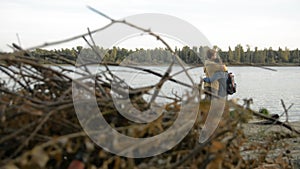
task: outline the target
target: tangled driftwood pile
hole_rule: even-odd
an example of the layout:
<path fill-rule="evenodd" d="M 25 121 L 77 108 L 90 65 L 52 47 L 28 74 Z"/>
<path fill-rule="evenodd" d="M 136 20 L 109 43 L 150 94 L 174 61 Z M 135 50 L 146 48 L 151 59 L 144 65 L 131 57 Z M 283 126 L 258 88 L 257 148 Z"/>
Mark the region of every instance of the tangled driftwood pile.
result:
<path fill-rule="evenodd" d="M 172 126 L 180 111 L 183 99 L 174 93 L 173 102 L 160 104 L 163 114 L 155 120 L 147 124 L 136 124 L 123 117 L 119 112 L 113 101 L 111 91 L 112 91 L 113 73 L 108 69 L 107 64 L 96 61 L 107 69 L 97 74 L 91 74 L 84 61 L 77 65 L 67 57 L 54 53 L 38 56 L 33 54 L 28 50 L 24 50 L 17 45 L 13 45 L 19 52 L 7 54 L 0 54 L 0 134 L 0 168 L 14 169 L 19 168 L 87 168 L 91 169 L 100 168 L 203 168 L 211 169 L 226 168 L 259 168 L 266 166 L 273 168 L 292 168 L 291 159 L 283 145 L 279 145 L 279 151 L 275 154 L 270 150 L 276 148 L 272 136 L 260 143 L 249 141 L 245 136 L 241 123 L 249 118 L 249 114 L 253 114 L 269 120 L 277 124 L 282 125 L 295 133 L 299 133 L 290 126 L 270 117 L 256 113 L 231 101 L 227 102 L 221 122 L 216 130 L 206 143 L 199 144 L 199 135 L 207 116 L 210 106 L 210 102 L 200 101 L 197 106 L 198 116 L 192 128 L 184 139 L 171 149 L 161 154 L 145 158 L 127 158 L 110 153 L 94 143 L 82 128 L 74 107 L 74 99 L 82 97 L 81 93 L 72 93 L 72 86 L 75 85 L 79 88 L 89 91 L 94 94 L 96 103 L 107 123 L 117 131 L 130 137 L 143 138 L 155 136 L 163 132 Z M 133 107 L 139 110 L 147 110 L 158 95 L 155 91 L 159 91 L 165 82 L 169 81 L 190 87 L 183 82 L 177 81 L 170 76 L 169 72 L 162 74 L 142 68 L 130 67 L 160 77 L 159 82 L 155 85 L 138 88 L 129 87 L 129 97 Z M 88 33 L 52 43 L 48 43 L 30 49 L 34 49 L 66 42 L 76 39 L 83 38 L 94 51 L 95 44 L 88 43 L 85 37 L 89 36 L 93 40 L 91 35 L 97 31 L 101 31 L 116 23 L 125 24 L 153 36 L 164 44 L 171 53 L 175 54 L 166 42 L 159 36 L 149 29 L 145 29 L 122 20 L 115 20 L 100 12 L 95 11 L 112 22 L 107 25 L 94 31 L 88 30 Z M 144 100 L 143 95 L 154 89 L 150 103 Z M 81 107 L 88 113 L 92 111 L 89 101 Z M 84 119 L 87 124 L 92 124 L 95 116 L 88 116 Z M 123 90 L 113 90 L 115 94 L 123 95 Z M 122 89 L 122 79 L 118 79 L 117 85 Z M 186 108 L 183 116 L 188 116 L 191 112 Z M 152 148 L 158 148 L 162 145 L 158 141 Z M 186 100 L 196 100 L 191 96 L 187 95 Z M 95 130 L 102 130 L 98 126 Z M 81 70 L 75 72 L 74 68 Z M 200 90 L 200 96 L 204 92 Z M 188 75 L 187 71 L 182 71 Z"/>
<path fill-rule="evenodd" d="M 10 169 L 17 168 L 68 168 L 71 164 L 88 168 L 173 168 L 177 167 L 188 168 L 255 168 L 270 163 L 274 166 L 286 168 L 291 167 L 290 159 L 281 152 L 273 160 L 267 159 L 269 149 L 267 143 L 260 145 L 249 142 L 241 129 L 241 119 L 245 119 L 244 115 L 250 111 L 229 101 L 226 106 L 222 121 L 210 140 L 202 144 L 198 142 L 199 134 L 209 108 L 209 102 L 201 102 L 197 121 L 186 137 L 176 146 L 167 152 L 153 157 L 143 158 L 126 158 L 109 153 L 92 142 L 82 129 L 78 121 L 74 108 L 72 94 L 72 78 L 69 73 L 73 71 L 74 64 L 59 56 L 48 56 L 63 60 L 69 65 L 68 69 L 52 63 L 42 65 L 40 59 L 32 58 L 28 52 L 20 52 L 11 54 L 1 54 L 0 59 L 0 72 L 7 77 L 1 80 L 0 97 L 0 160 L 0 166 Z M 137 138 L 155 136 L 171 126 L 180 108 L 180 100 L 174 100 L 172 104 L 164 105 L 165 113 L 160 118 L 146 125 L 138 125 L 130 122 L 120 115 L 114 106 L 110 93 L 110 77 L 99 78 L 95 75 L 89 75 L 94 81 L 87 81 L 78 85 L 94 89 L 97 102 L 102 114 L 110 125 L 115 127 L 117 131 Z M 144 109 L 146 103 L 141 96 L 148 88 L 139 89 L 132 89 L 130 97 L 136 108 Z M 246 151 L 256 152 L 257 156 L 253 157 L 242 155 Z M 82 66 L 82 73 L 88 74 L 88 70 Z M 229 110 L 236 113 L 229 115 Z"/>

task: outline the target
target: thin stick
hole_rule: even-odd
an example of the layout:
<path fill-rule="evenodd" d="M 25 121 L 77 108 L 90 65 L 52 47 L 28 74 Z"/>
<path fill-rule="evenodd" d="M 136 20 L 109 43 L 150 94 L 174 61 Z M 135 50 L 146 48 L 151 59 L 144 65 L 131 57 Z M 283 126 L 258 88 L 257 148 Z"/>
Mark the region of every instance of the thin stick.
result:
<path fill-rule="evenodd" d="M 18 33 L 15 35 L 17 36 L 18 44 L 21 48 L 21 45 L 22 47 L 20 37 Z"/>
<path fill-rule="evenodd" d="M 287 109 L 284 102 L 281 98 L 281 103 L 284 110 L 284 112 L 286 115 L 286 121 L 284 122 L 288 122 L 289 121 L 288 118 L 288 110 L 293 106 L 293 102 Z"/>
<path fill-rule="evenodd" d="M 1 138 L 0 140 L 0 144 L 1 144 L 6 141 L 17 136 L 19 134 L 31 127 L 35 125 L 36 123 L 37 125 L 37 121 L 30 123 L 25 126 L 24 126 L 16 131 L 8 135 Z"/>
<path fill-rule="evenodd" d="M 167 42 L 157 34 L 153 32 L 149 29 L 147 29 L 143 28 L 131 23 L 126 21 L 127 20 L 117 20 L 113 19 L 105 14 L 97 10 L 96 9 L 89 6 L 88 7 L 89 9 L 98 14 L 110 20 L 112 24 L 117 23 L 122 23 L 138 30 L 140 30 L 144 32 L 149 34 L 149 35 L 153 36 L 159 41 L 163 43 L 166 47 L 173 55 L 176 59 L 184 71 L 186 75 L 192 83 L 194 86 L 194 82 L 193 80 L 188 73 L 185 68 L 183 64 L 183 63 L 179 57 L 173 50 Z M 173 60 L 174 62 L 174 57 Z"/>
<path fill-rule="evenodd" d="M 161 89 L 161 88 L 166 81 L 166 80 L 170 78 L 170 76 L 169 76 L 171 72 L 173 64 L 175 63 L 173 61 L 169 66 L 164 75 L 161 79 L 156 85 L 154 93 L 151 98 L 150 102 L 148 103 L 147 107 L 150 107 L 151 105 L 155 100 Z"/>
<path fill-rule="evenodd" d="M 291 126 L 290 125 L 280 121 L 277 120 L 279 119 L 275 119 L 269 116 L 265 115 L 261 113 L 259 113 L 249 109 L 248 112 L 251 113 L 256 116 L 270 121 L 273 122 L 274 122 L 275 125 L 280 125 L 286 128 L 291 131 L 296 133 L 300 135 L 300 131 L 299 131 L 295 129 Z M 231 104 L 231 105 L 231 106 L 241 109 L 243 108 L 239 107 L 237 106 L 239 105 Z"/>
<path fill-rule="evenodd" d="M 63 109 L 70 107 L 74 106 L 73 105 L 73 103 L 69 104 L 63 105 L 59 107 L 58 108 L 53 110 L 46 114 L 44 118 L 40 120 L 42 121 L 40 123 L 36 128 L 30 135 L 23 143 L 23 144 L 20 145 L 12 155 L 12 157 L 16 155 L 26 146 L 27 146 L 29 142 L 36 134 L 42 127 L 47 121 L 50 117 L 52 115 L 56 112 Z"/>

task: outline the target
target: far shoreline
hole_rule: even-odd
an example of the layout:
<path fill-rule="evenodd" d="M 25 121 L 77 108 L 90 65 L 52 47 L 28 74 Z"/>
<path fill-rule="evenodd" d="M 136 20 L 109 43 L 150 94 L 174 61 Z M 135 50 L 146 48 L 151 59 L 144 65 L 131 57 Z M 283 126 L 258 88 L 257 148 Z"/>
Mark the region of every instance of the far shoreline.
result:
<path fill-rule="evenodd" d="M 229 63 L 224 63 L 226 66 L 231 67 L 299 67 L 300 65 L 300 64 L 250 64 L 234 63 L 236 64 Z M 139 63 L 135 63 L 125 64 L 121 65 L 117 63 L 107 63 L 108 66 L 139 66 L 137 67 L 144 66 L 168 66 L 171 64 L 155 64 Z M 61 63 L 54 64 L 50 64 L 46 63 L 45 64 L 41 63 L 42 65 L 51 66 L 57 66 L 55 65 L 64 66 L 74 66 L 70 64 L 64 64 L 66 63 L 61 64 Z M 184 64 L 191 67 L 202 67 L 205 65 L 203 64 Z M 91 64 L 87 66 L 101 66 L 105 65 L 104 63 L 98 64 Z M 180 66 L 179 64 L 175 64 L 173 65 Z M 79 66 L 78 64 L 77 66 Z"/>

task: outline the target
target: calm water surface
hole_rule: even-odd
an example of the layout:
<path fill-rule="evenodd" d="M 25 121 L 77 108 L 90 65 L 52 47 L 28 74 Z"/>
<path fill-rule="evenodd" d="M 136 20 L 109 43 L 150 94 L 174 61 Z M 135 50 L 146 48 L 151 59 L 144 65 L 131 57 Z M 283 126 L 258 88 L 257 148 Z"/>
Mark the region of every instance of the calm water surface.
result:
<path fill-rule="evenodd" d="M 238 92 L 232 97 L 237 98 L 253 98 L 254 103 L 252 108 L 258 110 L 261 108 L 267 108 L 272 113 L 276 113 L 280 114 L 284 112 L 280 99 L 284 99 L 283 100 L 288 108 L 292 104 L 294 104 L 289 111 L 290 116 L 289 118 L 291 121 L 300 120 L 300 67 L 271 67 L 277 70 L 276 72 L 253 67 L 230 67 L 229 69 L 235 73 L 238 86 Z"/>
<path fill-rule="evenodd" d="M 271 67 L 278 71 L 272 71 L 255 67 L 229 67 L 229 72 L 234 72 L 236 81 L 238 86 L 237 93 L 229 97 L 229 99 L 236 98 L 234 99 L 239 99 L 238 103 L 243 104 L 243 98 L 252 98 L 254 103 L 250 107 L 257 111 L 262 108 L 267 108 L 272 113 L 282 114 L 284 111 L 280 100 L 283 99 L 287 107 L 294 104 L 289 111 L 289 120 L 292 121 L 300 120 L 300 67 Z M 155 84 L 160 78 L 155 77 L 141 72 L 129 75 L 130 70 L 127 72 L 122 69 L 116 74 L 125 79 L 133 86 L 145 86 L 148 84 Z M 166 95 L 174 93 L 181 94 L 183 93 L 184 88 L 173 83 L 167 83 L 162 90 Z M 202 67 L 200 67 L 189 71 L 193 79 L 199 84 L 199 77 L 204 75 Z M 162 72 L 168 67 L 148 66 L 147 68 L 155 71 Z M 188 83 L 189 81 L 184 74 L 182 74 L 174 78 Z M 182 69 L 179 67 L 175 67 L 172 72 L 176 72 Z M 286 119 L 282 116 L 282 120 Z"/>

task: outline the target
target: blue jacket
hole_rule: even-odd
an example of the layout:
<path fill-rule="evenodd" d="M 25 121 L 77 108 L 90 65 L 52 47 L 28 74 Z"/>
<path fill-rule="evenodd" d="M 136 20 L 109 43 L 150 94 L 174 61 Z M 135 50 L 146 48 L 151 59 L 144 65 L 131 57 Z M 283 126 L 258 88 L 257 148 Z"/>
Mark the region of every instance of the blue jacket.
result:
<path fill-rule="evenodd" d="M 212 77 L 209 78 L 207 77 L 203 79 L 204 82 L 211 83 L 215 81 L 216 80 L 218 80 L 219 84 L 219 88 L 218 95 L 221 97 L 225 97 L 227 95 L 226 84 L 227 76 L 227 72 L 219 71 L 217 72 L 215 72 Z"/>

